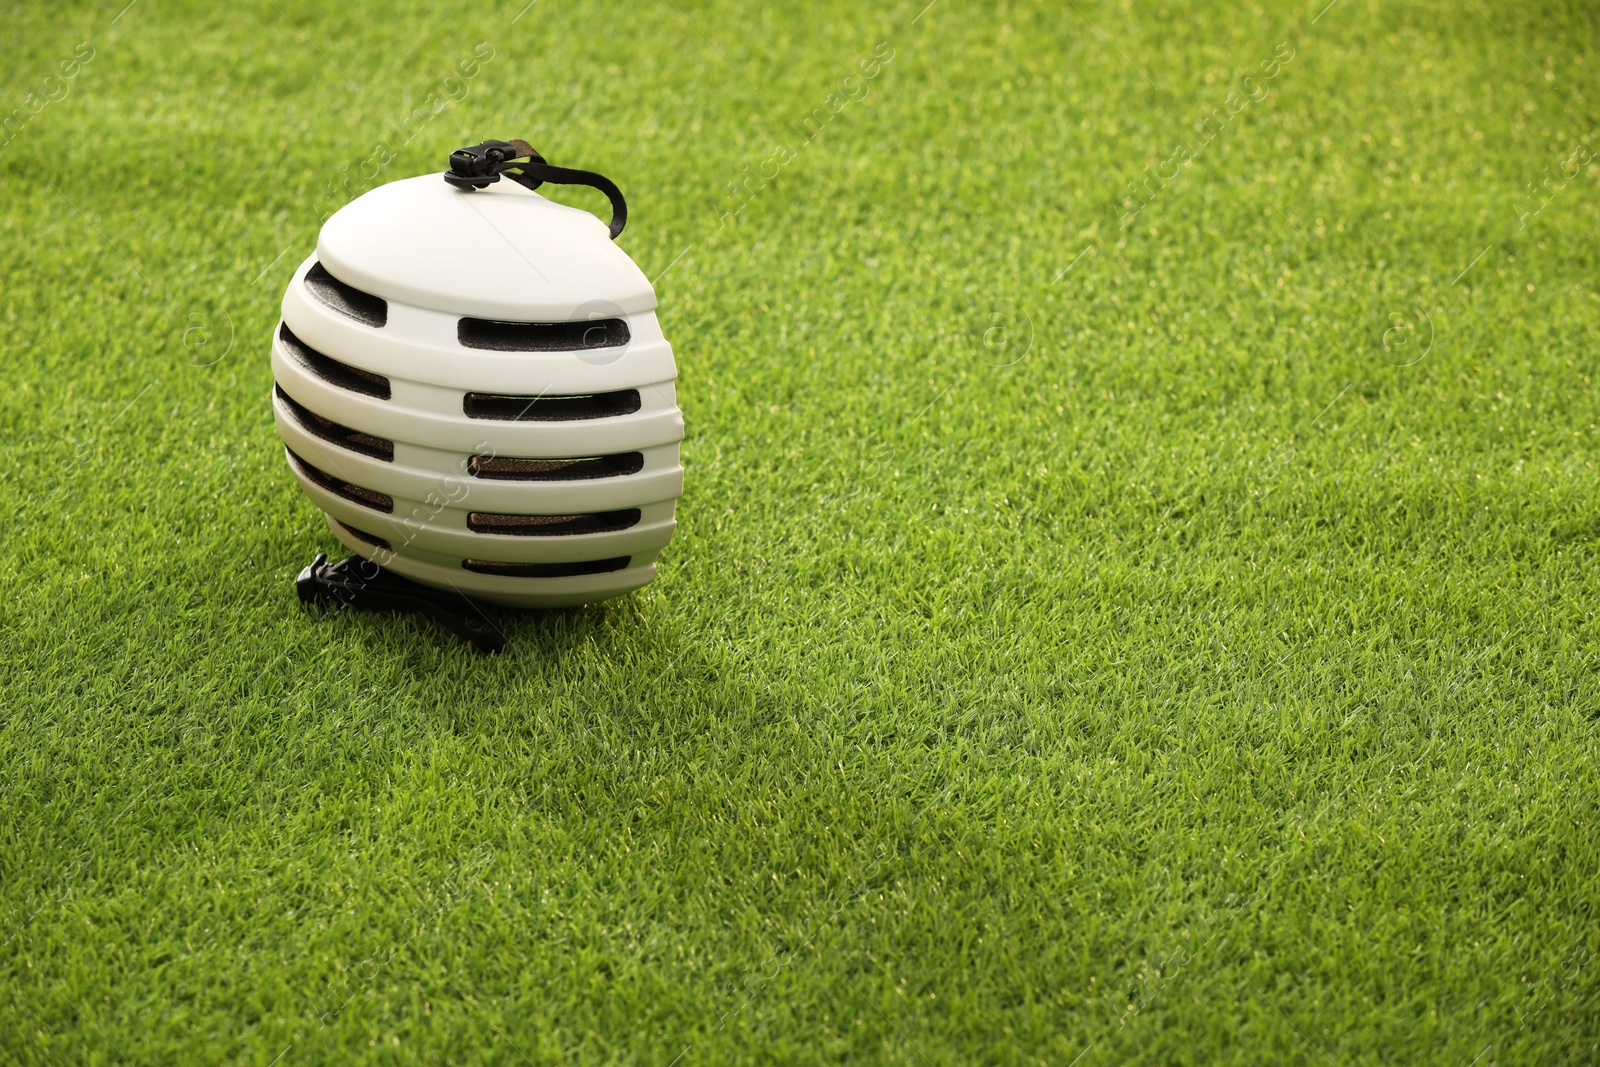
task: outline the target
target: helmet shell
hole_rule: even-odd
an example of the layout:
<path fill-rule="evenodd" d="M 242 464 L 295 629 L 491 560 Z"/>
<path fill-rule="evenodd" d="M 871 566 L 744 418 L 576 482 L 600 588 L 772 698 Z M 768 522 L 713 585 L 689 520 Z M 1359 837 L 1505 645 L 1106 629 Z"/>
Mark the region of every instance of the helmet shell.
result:
<path fill-rule="evenodd" d="M 657 322 L 655 294 L 648 280 L 593 215 L 552 202 L 510 180 L 467 193 L 430 174 L 377 187 L 344 207 L 324 223 L 315 253 L 294 273 L 272 343 L 274 417 L 292 471 L 339 541 L 352 551 L 416 582 L 522 608 L 575 605 L 619 595 L 647 584 L 675 527 L 675 505 L 684 485 L 678 451 L 684 423 L 676 402 L 674 355 Z"/>

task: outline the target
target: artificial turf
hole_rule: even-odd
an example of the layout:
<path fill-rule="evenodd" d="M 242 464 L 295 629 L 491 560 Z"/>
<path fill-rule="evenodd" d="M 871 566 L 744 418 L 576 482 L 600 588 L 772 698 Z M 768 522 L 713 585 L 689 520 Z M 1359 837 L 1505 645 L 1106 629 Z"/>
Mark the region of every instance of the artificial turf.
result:
<path fill-rule="evenodd" d="M 1600 170 L 1594 43 L 1600 21 L 1587 3 L 1300 3 L 751 5 L 731 3 L 212 4 L 8 5 L 0 113 L 22 108 L 0 151 L 3 242 L 0 826 L 0 1060 L 24 1062 L 414 1062 L 1577 1063 L 1600 1059 L 1600 830 L 1596 829 L 1597 345 L 1600 341 Z M 270 420 L 268 346 L 280 293 L 330 211 L 372 183 L 442 168 L 453 147 L 526 136 L 553 161 L 611 175 L 631 198 L 625 248 L 653 279 L 679 362 L 687 490 L 658 581 L 636 596 L 579 610 L 507 616 L 511 651 L 480 658 L 421 620 L 299 611 L 290 579 L 332 537 L 291 480 Z M 583 189 L 550 195 L 602 212 Z"/>

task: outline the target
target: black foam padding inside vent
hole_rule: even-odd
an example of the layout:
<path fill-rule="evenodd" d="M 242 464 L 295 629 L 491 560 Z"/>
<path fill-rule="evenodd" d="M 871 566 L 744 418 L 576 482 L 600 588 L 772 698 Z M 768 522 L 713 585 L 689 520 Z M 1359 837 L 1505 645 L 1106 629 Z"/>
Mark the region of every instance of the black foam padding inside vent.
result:
<path fill-rule="evenodd" d="M 334 519 L 338 526 L 353 537 L 376 548 L 388 551 L 391 547 L 390 543 L 383 538 L 365 531 L 350 526 L 342 521 Z"/>
<path fill-rule="evenodd" d="M 464 399 L 464 412 L 471 418 L 505 421 L 567 421 L 605 418 L 635 413 L 641 408 L 641 397 L 637 389 L 575 396 L 516 396 L 481 393 L 466 393 Z"/>
<path fill-rule="evenodd" d="M 572 577 L 614 572 L 624 569 L 629 565 L 632 557 L 617 557 L 601 560 L 554 563 L 519 563 L 487 561 L 474 559 L 463 560 L 462 567 L 471 572 L 489 575 L 518 578 L 553 578 Z"/>
<path fill-rule="evenodd" d="M 275 395 L 285 406 L 294 420 L 306 431 L 322 439 L 359 453 L 385 461 L 393 461 L 394 446 L 392 441 L 352 429 L 316 414 L 297 402 L 284 391 L 281 386 L 275 384 Z"/>
<path fill-rule="evenodd" d="M 307 287 L 322 303 L 366 325 L 379 328 L 384 327 L 387 321 L 387 302 L 381 298 L 358 289 L 336 278 L 317 261 L 308 271 L 304 280 Z"/>
<path fill-rule="evenodd" d="M 316 485 L 340 497 L 384 513 L 393 513 L 393 499 L 388 495 L 354 485 L 321 470 L 306 461 L 290 449 L 286 449 L 289 458 L 301 474 Z"/>
<path fill-rule="evenodd" d="M 473 318 L 461 318 L 458 322 L 458 340 L 461 345 L 468 348 L 499 351 L 578 351 L 622 347 L 629 343 L 632 335 L 625 320 L 614 318 L 574 322 L 543 323 L 498 321 Z"/>
<path fill-rule="evenodd" d="M 633 508 L 597 513 L 561 515 L 524 515 L 472 512 L 468 515 L 468 529 L 479 533 L 520 536 L 559 536 L 613 532 L 629 528 L 637 524 L 641 516 L 640 508 Z"/>
<path fill-rule="evenodd" d="M 391 397 L 390 380 L 386 377 L 345 364 L 311 348 L 292 333 L 286 323 L 280 323 L 279 337 L 292 357 L 313 375 L 338 387 L 385 400 Z"/>
<path fill-rule="evenodd" d="M 486 456 L 472 456 L 467 468 L 473 477 L 492 480 L 529 481 L 568 481 L 630 475 L 642 470 L 644 458 L 641 452 L 628 452 L 595 457 L 550 459 L 540 459 Z"/>

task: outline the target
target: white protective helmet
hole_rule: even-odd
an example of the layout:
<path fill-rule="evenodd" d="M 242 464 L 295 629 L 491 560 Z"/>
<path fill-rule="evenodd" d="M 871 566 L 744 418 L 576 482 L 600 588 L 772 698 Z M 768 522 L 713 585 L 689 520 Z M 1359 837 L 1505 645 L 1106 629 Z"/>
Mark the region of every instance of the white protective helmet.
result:
<path fill-rule="evenodd" d="M 525 142 L 487 142 L 452 155 L 452 172 L 400 180 L 369 191 L 327 219 L 316 249 L 289 284 L 272 348 L 274 416 L 293 472 L 340 542 L 353 552 L 413 581 L 490 602 L 523 607 L 568 606 L 612 597 L 648 584 L 675 526 L 674 507 L 684 485 L 678 450 L 684 423 L 675 398 L 673 353 L 657 322 L 655 293 L 645 275 L 613 241 L 627 212 L 617 187 L 598 175 L 548 166 Z M 613 198 L 612 230 L 588 212 L 556 204 L 531 190 L 543 181 L 593 185 Z"/>

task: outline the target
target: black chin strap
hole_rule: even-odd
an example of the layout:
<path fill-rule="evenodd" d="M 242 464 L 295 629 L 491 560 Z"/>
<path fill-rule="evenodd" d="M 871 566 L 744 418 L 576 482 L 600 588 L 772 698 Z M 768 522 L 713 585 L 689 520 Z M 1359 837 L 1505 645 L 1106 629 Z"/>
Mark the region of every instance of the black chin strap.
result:
<path fill-rule="evenodd" d="M 534 191 L 543 183 L 588 186 L 604 193 L 610 201 L 613 214 L 609 225 L 610 239 L 615 240 L 626 226 L 627 208 L 623 194 L 613 182 L 598 173 L 549 165 L 539 153 L 524 140 L 502 141 L 492 140 L 454 151 L 449 158 L 451 170 L 442 176 L 448 183 L 466 192 L 484 188 L 505 176 Z"/>
<path fill-rule="evenodd" d="M 336 564 L 328 564 L 326 554 L 318 553 L 313 563 L 302 570 L 296 581 L 298 597 L 305 604 L 342 604 L 358 610 L 418 612 L 431 617 L 474 646 L 478 651 L 488 653 L 502 651 L 506 637 L 470 598 L 425 587 L 357 556 L 352 556 Z"/>

